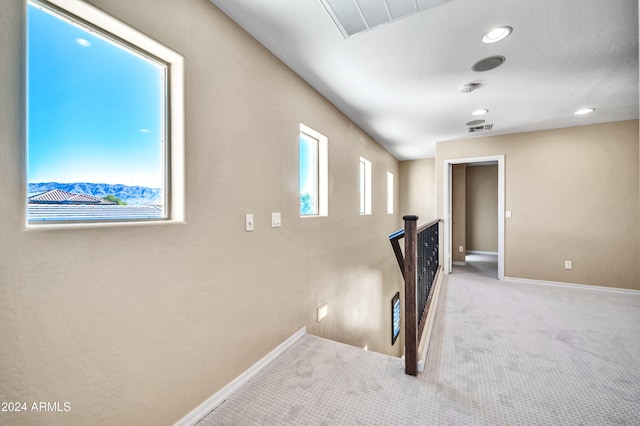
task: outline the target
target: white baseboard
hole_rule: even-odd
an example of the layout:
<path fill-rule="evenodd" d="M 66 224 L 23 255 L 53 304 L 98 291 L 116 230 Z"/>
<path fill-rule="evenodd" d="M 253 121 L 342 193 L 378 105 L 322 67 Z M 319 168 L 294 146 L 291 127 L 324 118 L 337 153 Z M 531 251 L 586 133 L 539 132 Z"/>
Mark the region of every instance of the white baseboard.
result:
<path fill-rule="evenodd" d="M 303 327 L 244 372 L 239 376 L 201 404 L 175 424 L 175 426 L 189 426 L 194 425 L 212 411 L 252 378 L 277 357 L 288 349 L 306 334 L 306 327 Z"/>
<path fill-rule="evenodd" d="M 562 282 L 538 280 L 529 279 L 513 277 L 505 277 L 504 281 L 506 282 L 530 284 L 561 287 L 597 291 L 630 294 L 640 296 L 640 290 L 628 289 L 612 287 L 608 287 L 592 285 L 578 284 Z"/>
<path fill-rule="evenodd" d="M 468 250 L 465 252 L 468 254 L 488 255 L 493 255 L 497 256 L 498 254 L 498 252 L 488 251 Z"/>
<path fill-rule="evenodd" d="M 466 261 L 451 261 L 452 265 L 457 266 L 466 266 Z"/>

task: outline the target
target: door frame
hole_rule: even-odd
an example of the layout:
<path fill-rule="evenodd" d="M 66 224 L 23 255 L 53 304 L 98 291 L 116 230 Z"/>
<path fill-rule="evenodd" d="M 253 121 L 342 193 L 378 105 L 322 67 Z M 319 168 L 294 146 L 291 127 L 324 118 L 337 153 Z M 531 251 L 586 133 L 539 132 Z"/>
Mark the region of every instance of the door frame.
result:
<path fill-rule="evenodd" d="M 444 190 L 443 194 L 444 220 L 444 273 L 447 274 L 451 273 L 452 267 L 452 246 L 451 242 L 452 234 L 452 165 L 457 164 L 492 162 L 497 162 L 498 168 L 498 279 L 502 281 L 504 277 L 505 237 L 505 155 L 488 156 L 452 159 L 444 160 Z"/>

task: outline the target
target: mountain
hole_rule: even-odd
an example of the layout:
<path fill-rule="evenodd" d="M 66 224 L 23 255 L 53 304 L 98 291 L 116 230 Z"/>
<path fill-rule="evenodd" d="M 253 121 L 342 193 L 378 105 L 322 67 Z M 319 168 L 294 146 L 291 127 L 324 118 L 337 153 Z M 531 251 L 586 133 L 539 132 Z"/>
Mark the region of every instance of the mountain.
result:
<path fill-rule="evenodd" d="M 28 183 L 28 194 L 37 194 L 51 190 L 58 189 L 73 193 L 86 194 L 97 197 L 102 198 L 112 194 L 131 205 L 157 205 L 162 204 L 162 190 L 159 188 L 151 188 L 139 186 L 129 186 L 121 184 L 81 183 L 64 183 L 51 182 L 47 183 Z"/>

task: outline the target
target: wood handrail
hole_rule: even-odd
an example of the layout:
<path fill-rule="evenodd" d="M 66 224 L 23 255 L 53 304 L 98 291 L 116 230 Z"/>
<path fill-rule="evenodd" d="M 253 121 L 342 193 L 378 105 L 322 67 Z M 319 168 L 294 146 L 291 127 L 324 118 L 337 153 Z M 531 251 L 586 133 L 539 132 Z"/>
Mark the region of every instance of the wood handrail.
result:
<path fill-rule="evenodd" d="M 412 215 L 402 217 L 405 222 L 405 250 L 404 273 L 403 273 L 405 284 L 404 294 L 405 308 L 405 373 L 413 376 L 417 376 L 417 348 L 418 342 L 417 327 L 418 329 L 417 318 L 416 283 L 417 253 L 416 233 L 418 216 Z"/>
<path fill-rule="evenodd" d="M 416 232 L 419 233 L 425 229 L 437 223 L 443 222 L 443 220 L 441 219 L 436 219 L 432 221 L 419 227 L 418 227 Z"/>
<path fill-rule="evenodd" d="M 403 228 L 397 231 L 396 231 L 390 235 L 389 236 L 390 241 L 397 240 L 404 238 L 405 234 L 405 229 Z M 424 224 L 418 227 L 416 232 L 418 233 L 427 228 L 435 224 L 436 223 L 443 222 L 443 220 L 441 219 L 436 219 L 426 224 Z"/>
<path fill-rule="evenodd" d="M 405 233 L 405 229 L 404 228 L 398 231 L 397 231 L 389 236 L 390 241 L 399 267 L 404 279 L 404 259 L 403 254 L 400 247 L 399 240 L 404 237 Z"/>
<path fill-rule="evenodd" d="M 438 267 L 434 277 L 434 271 L 428 272 L 430 265 L 434 265 L 425 255 L 424 251 L 428 244 L 422 240 L 424 231 L 431 233 L 428 229 L 444 221 L 437 219 L 421 226 L 417 227 L 418 216 L 412 215 L 403 216 L 405 224 L 404 228 L 395 232 L 389 236 L 396 258 L 404 279 L 404 308 L 405 316 L 404 327 L 405 359 L 405 373 L 411 375 L 418 375 L 417 354 L 419 335 L 425 323 L 427 311 L 431 301 L 432 291 L 431 284 L 441 271 L 441 267 L 437 263 L 431 268 Z M 420 241 L 420 266 L 420 272 L 421 286 L 418 290 L 418 256 L 418 241 Z M 398 241 L 405 237 L 404 257 Z M 424 288 L 425 273 L 430 276 L 428 283 Z M 421 292 L 421 297 L 418 301 L 417 292 Z M 436 229 L 435 234 L 437 238 L 438 229 Z M 417 312 L 420 307 L 423 312 Z"/>
<path fill-rule="evenodd" d="M 404 279 L 404 258 L 400 247 L 399 240 L 405 237 L 405 229 L 403 228 L 389 235 L 389 238 L 399 267 Z M 436 219 L 428 223 L 422 225 L 417 228 L 416 233 L 420 233 L 425 229 L 437 223 L 443 222 L 443 219 Z"/>

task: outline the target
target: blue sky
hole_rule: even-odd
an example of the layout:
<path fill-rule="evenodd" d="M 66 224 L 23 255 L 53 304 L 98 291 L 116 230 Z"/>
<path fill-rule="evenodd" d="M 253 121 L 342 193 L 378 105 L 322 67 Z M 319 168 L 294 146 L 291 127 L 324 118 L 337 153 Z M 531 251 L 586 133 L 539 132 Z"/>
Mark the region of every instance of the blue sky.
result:
<path fill-rule="evenodd" d="M 66 183 L 83 182 L 136 185 L 158 188 L 163 187 L 164 175 L 162 137 L 163 133 L 164 75 L 165 71 L 163 66 L 129 52 L 114 44 L 41 10 L 29 4 L 28 18 L 28 183 L 53 182 Z"/>
<path fill-rule="evenodd" d="M 314 139 L 302 133 L 301 132 L 300 137 L 300 191 L 301 195 L 307 193 L 315 197 L 317 190 L 317 184 L 316 180 L 317 170 L 317 140 Z"/>

